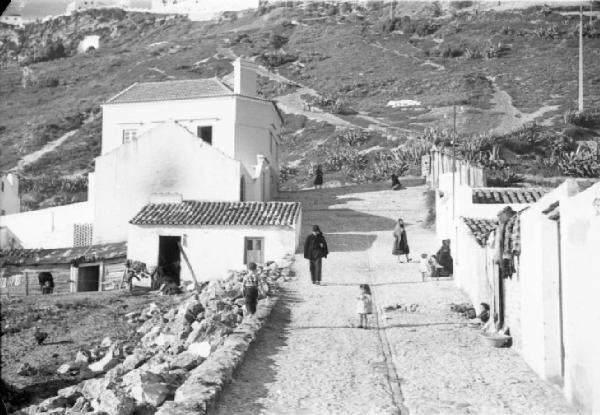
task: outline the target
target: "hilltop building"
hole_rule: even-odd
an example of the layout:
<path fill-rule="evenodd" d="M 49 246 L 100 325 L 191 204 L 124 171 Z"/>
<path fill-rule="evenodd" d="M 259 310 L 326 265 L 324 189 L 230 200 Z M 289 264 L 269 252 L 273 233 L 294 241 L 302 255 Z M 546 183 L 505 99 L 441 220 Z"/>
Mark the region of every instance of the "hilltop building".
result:
<path fill-rule="evenodd" d="M 66 12 L 67 14 L 71 14 L 75 12 L 87 10 L 91 9 L 104 8 L 111 8 L 115 7 L 124 8 L 129 7 L 131 1 L 127 0 L 75 0 L 67 5 Z"/>
<path fill-rule="evenodd" d="M 300 206 L 296 203 L 271 202 L 277 191 L 279 131 L 284 121 L 275 103 L 258 97 L 256 87 L 256 72 L 250 63 L 238 59 L 234 64 L 233 86 L 229 86 L 216 78 L 142 83 L 135 83 L 108 100 L 103 106 L 102 151 L 95 161 L 95 171 L 89 175 L 88 202 L 1 217 L 0 223 L 10 235 L 13 247 L 46 249 L 79 246 L 109 246 L 127 241 L 127 258 L 144 262 L 149 266 L 166 266 L 170 263 L 180 263 L 181 279 L 192 279 L 191 271 L 182 261 L 182 249 L 187 252 L 192 269 L 202 279 L 222 277 L 224 271 L 241 267 L 248 261 L 262 262 L 281 259 L 284 255 L 295 251 L 300 231 Z M 10 247 L 7 235 L 0 242 L 0 249 Z M 102 270 L 98 282 L 102 286 Z"/>
<path fill-rule="evenodd" d="M 226 12 L 234 12 L 249 9 L 254 9 L 259 7 L 259 0 L 152 0 L 150 11 L 156 13 L 164 13 L 185 14 L 192 20 L 200 21 L 209 20 L 221 13 Z"/>
<path fill-rule="evenodd" d="M 8 14 L 4 15 L 0 15 L 0 22 L 1 23 L 14 26 L 23 27 L 27 22 L 28 21 L 21 16 L 22 15 L 14 14 Z"/>

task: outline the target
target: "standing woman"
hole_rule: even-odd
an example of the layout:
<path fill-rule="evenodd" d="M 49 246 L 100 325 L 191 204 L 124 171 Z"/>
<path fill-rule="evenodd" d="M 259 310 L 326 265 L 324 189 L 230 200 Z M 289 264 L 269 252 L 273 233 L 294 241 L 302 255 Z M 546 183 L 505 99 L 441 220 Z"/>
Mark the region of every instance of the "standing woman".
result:
<path fill-rule="evenodd" d="M 326 241 L 318 225 L 314 225 L 312 228 L 312 232 L 306 239 L 304 247 L 304 257 L 309 260 L 309 264 L 312 283 L 320 286 L 321 280 L 322 258 L 326 258 L 329 252 Z"/>
<path fill-rule="evenodd" d="M 410 251 L 407 239 L 404 223 L 402 219 L 398 219 L 398 221 L 395 227 L 393 232 L 394 238 L 394 243 L 393 250 L 392 254 L 398 256 L 398 261 L 403 262 L 400 258 L 401 255 L 405 255 L 406 259 L 406 262 L 410 262 L 411 260 L 409 256 Z"/>
<path fill-rule="evenodd" d="M 323 182 L 323 173 L 320 165 L 318 165 L 315 173 L 314 186 L 316 188 L 322 188 Z"/>

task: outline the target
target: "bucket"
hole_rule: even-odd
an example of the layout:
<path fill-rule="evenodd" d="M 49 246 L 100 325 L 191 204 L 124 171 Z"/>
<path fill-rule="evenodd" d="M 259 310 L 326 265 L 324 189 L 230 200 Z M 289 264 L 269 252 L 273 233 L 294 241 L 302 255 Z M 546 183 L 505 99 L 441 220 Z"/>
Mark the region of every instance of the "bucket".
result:
<path fill-rule="evenodd" d="M 495 333 L 482 333 L 481 336 L 485 343 L 492 347 L 499 348 L 504 347 L 511 338 L 511 337 L 506 335 Z"/>

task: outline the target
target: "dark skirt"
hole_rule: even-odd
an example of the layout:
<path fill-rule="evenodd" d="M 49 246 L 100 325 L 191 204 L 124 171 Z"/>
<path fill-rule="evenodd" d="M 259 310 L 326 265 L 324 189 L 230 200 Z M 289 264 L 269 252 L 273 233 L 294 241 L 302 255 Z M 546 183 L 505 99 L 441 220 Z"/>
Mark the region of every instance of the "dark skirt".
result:
<path fill-rule="evenodd" d="M 315 186 L 324 184 L 323 183 L 323 176 L 321 175 L 316 175 L 315 179 L 314 180 L 314 184 Z"/>
<path fill-rule="evenodd" d="M 394 244 L 392 254 L 395 255 L 405 255 L 410 253 L 409 247 L 406 238 L 399 238 L 395 237 Z"/>
<path fill-rule="evenodd" d="M 255 314 L 256 310 L 258 298 L 258 287 L 254 286 L 248 286 L 244 288 L 244 293 L 245 303 L 250 314 Z"/>

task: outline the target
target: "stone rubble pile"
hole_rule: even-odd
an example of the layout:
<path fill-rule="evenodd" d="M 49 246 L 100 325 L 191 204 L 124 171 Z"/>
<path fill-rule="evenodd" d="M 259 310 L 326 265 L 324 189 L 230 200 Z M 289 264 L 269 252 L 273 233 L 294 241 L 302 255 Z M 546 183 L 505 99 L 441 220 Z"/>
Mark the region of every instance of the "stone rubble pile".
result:
<path fill-rule="evenodd" d="M 245 271 L 231 271 L 226 279 L 210 281 L 199 293 L 183 294 L 180 306 L 163 310 L 154 303 L 141 312 L 134 312 L 126 315 L 127 320 L 138 325 L 137 332 L 141 337 L 135 345 L 104 338 L 100 346 L 92 350 L 80 350 L 73 361 L 65 363 L 58 369 L 59 373 L 68 374 L 86 370 L 97 376 L 72 386 L 59 390 L 58 395 L 21 410 L 18 414 L 94 414 L 125 415 L 147 413 L 167 414 L 196 413 L 215 399 L 222 386 L 231 379 L 234 368 L 241 362 L 243 355 L 275 303 L 279 284 L 291 279 L 291 256 L 279 264 L 271 263 L 260 269 L 259 302 L 256 319 L 243 319 L 244 302 L 242 281 Z"/>

